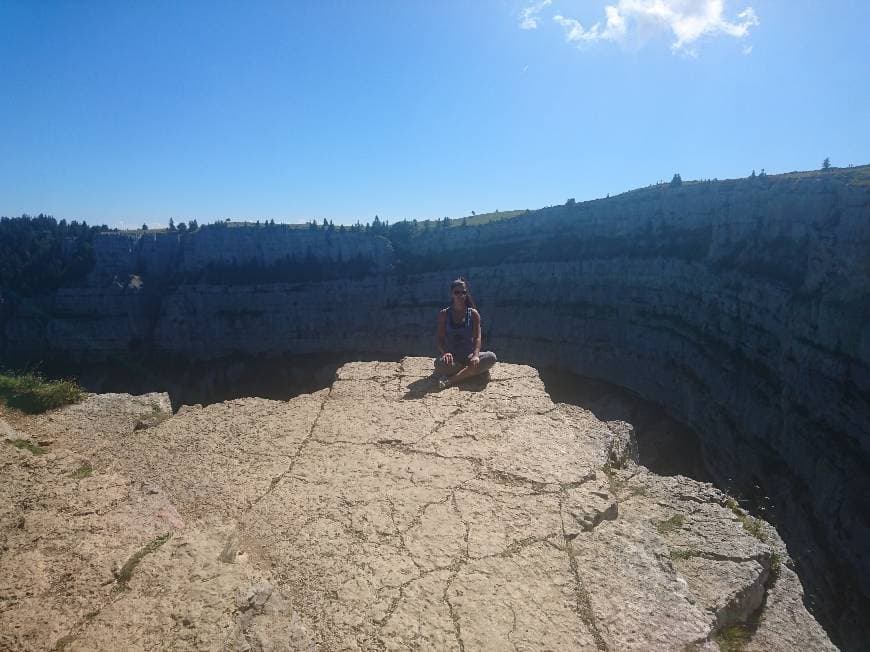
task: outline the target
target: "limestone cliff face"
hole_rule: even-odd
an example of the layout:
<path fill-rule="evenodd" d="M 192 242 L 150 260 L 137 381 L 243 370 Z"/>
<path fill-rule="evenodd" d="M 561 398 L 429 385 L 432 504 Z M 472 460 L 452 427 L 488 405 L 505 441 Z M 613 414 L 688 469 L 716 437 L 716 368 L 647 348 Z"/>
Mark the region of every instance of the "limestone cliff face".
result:
<path fill-rule="evenodd" d="M 61 648 L 72 650 L 154 649 L 491 650 L 717 650 L 740 631 L 747 651 L 835 650 L 802 603 L 802 589 L 776 530 L 745 515 L 714 487 L 681 477 L 662 478 L 633 463 L 633 428 L 624 422 L 602 422 L 580 408 L 551 402 L 534 368 L 499 363 L 488 379 L 433 394 L 427 358 L 406 358 L 397 363 L 352 363 L 340 368 L 330 388 L 284 402 L 250 398 L 169 412 L 167 395 L 92 395 L 80 404 L 37 417 L 8 414 L 0 429 L 7 440 L 39 442 L 46 452 L 40 455 L 5 443 L 0 463 L 0 587 L 0 647 L 19 650 Z"/>
<path fill-rule="evenodd" d="M 200 273 L 210 265 L 254 263 L 265 266 L 293 257 L 301 261 L 309 257 L 319 261 L 334 263 L 359 257 L 370 263 L 373 271 L 379 273 L 387 271 L 393 263 L 392 247 L 386 239 L 357 233 L 320 230 L 312 231 L 277 225 L 273 226 L 208 228 L 186 235 L 176 232 L 147 233 L 141 234 L 101 233 L 94 240 L 95 267 L 87 280 L 87 286 L 102 288 L 117 283 L 125 286 L 131 274 L 141 275 L 156 284 L 175 278 L 186 278 Z"/>
<path fill-rule="evenodd" d="M 447 301 L 447 284 L 458 272 L 467 275 L 483 312 L 486 344 L 504 359 L 554 366 L 621 384 L 662 405 L 700 432 L 708 467 L 720 483 L 745 492 L 756 485 L 770 498 L 787 539 L 800 545 L 795 554 L 822 594 L 837 596 L 842 578 L 851 578 L 866 602 L 870 592 L 870 417 L 870 195 L 865 168 L 838 175 L 806 175 L 643 189 L 610 199 L 536 211 L 512 220 L 484 226 L 435 230 L 407 242 L 392 261 L 398 271 L 355 280 L 252 286 L 179 286 L 162 291 L 152 306 L 146 289 L 69 289 L 22 305 L 6 323 L 6 351 L 42 355 L 51 349 L 92 359 L 134 348 L 200 359 L 239 353 L 371 351 L 424 355 L 432 351 L 436 310 Z M 231 256 L 230 243 L 212 243 L 211 249 Z"/>

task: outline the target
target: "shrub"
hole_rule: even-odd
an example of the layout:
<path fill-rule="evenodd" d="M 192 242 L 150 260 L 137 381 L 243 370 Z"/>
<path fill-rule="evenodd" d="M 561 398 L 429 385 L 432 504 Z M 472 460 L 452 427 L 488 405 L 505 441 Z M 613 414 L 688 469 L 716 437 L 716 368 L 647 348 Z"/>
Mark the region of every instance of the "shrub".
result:
<path fill-rule="evenodd" d="M 770 570 L 771 574 L 774 578 L 778 578 L 781 573 L 783 560 L 781 554 L 777 552 L 774 552 L 771 557 L 770 564 Z"/>
<path fill-rule="evenodd" d="M 28 450 L 30 452 L 34 455 L 42 455 L 45 451 L 39 445 L 24 439 L 15 439 L 8 442 L 17 448 L 24 450 Z"/>
<path fill-rule="evenodd" d="M 16 374 L 2 373 L 0 377 L 0 397 L 8 406 L 28 413 L 35 414 L 80 401 L 84 395 L 84 391 L 72 380 L 46 380 L 36 373 Z"/>
<path fill-rule="evenodd" d="M 731 497 L 727 497 L 723 505 L 731 510 L 741 523 L 744 530 L 763 543 L 767 543 L 767 536 L 762 521 L 747 514 L 740 508 L 736 500 Z"/>

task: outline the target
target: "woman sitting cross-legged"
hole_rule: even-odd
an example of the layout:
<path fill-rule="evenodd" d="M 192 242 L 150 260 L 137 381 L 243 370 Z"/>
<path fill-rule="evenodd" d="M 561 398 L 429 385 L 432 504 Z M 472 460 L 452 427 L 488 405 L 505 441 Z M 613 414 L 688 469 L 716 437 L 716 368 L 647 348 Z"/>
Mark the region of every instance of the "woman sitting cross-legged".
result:
<path fill-rule="evenodd" d="M 435 359 L 435 370 L 439 376 L 439 389 L 443 389 L 476 375 L 487 372 L 497 361 L 496 355 L 489 351 L 481 352 L 481 317 L 472 300 L 467 283 L 464 279 L 460 278 L 450 283 L 451 305 L 441 310 L 438 315 L 437 345 L 441 355 Z"/>

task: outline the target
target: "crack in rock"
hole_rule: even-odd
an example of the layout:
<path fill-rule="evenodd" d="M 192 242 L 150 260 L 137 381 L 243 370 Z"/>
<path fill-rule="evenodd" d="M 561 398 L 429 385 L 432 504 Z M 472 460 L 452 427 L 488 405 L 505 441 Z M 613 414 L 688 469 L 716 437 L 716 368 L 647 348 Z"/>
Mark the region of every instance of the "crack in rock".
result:
<path fill-rule="evenodd" d="M 604 651 L 608 649 L 606 642 L 598 628 L 589 594 L 581 581 L 579 567 L 570 541 L 566 533 L 563 516 L 564 512 L 564 494 L 560 494 L 560 519 L 562 519 L 562 535 L 565 542 L 562 551 L 567 554 L 570 569 L 573 577 L 575 590 L 575 611 L 593 638 L 598 649 Z M 558 550 L 560 547 L 551 542 L 547 542 Z"/>
<path fill-rule="evenodd" d="M 246 508 L 244 513 L 248 512 L 265 498 L 272 493 L 279 483 L 289 474 L 293 471 L 297 462 L 307 446 L 313 438 L 313 434 L 317 424 L 324 411 L 326 405 L 332 392 L 331 386 L 326 395 L 321 402 L 318 413 L 313 420 L 306 436 L 297 448 L 296 452 L 292 455 L 290 463 L 287 469 L 278 476 L 272 478 L 269 489 L 250 503 Z"/>
<path fill-rule="evenodd" d="M 465 652 L 465 645 L 462 637 L 461 624 L 457 613 L 454 606 L 451 602 L 448 596 L 448 592 L 452 586 L 453 582 L 457 577 L 462 564 L 456 564 L 445 586 L 442 598 L 446 604 L 453 624 L 454 633 L 461 652 Z"/>

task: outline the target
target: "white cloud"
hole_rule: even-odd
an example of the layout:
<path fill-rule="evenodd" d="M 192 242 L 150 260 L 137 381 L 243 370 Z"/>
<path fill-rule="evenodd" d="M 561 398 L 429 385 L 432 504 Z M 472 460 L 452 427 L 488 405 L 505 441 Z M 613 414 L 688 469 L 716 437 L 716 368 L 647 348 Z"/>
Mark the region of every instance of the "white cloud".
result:
<path fill-rule="evenodd" d="M 626 35 L 626 24 L 624 18 L 615 7 L 605 6 L 606 22 L 603 29 L 600 23 L 594 24 L 591 28 L 585 29 L 579 21 L 559 15 L 554 16 L 554 20 L 564 28 L 567 41 L 572 42 L 577 42 L 601 40 L 617 40 Z"/>
<path fill-rule="evenodd" d="M 566 41 L 579 44 L 597 41 L 629 41 L 635 36 L 642 33 L 669 32 L 674 39 L 672 46 L 673 51 L 694 55 L 693 44 L 702 37 L 722 34 L 740 39 L 745 38 L 752 27 L 759 26 L 759 20 L 753 9 L 749 7 L 738 13 L 735 20 L 728 20 L 724 14 L 724 0 L 618 0 L 616 4 L 605 6 L 605 23 L 597 22 L 587 29 L 577 20 L 556 14 L 552 19 L 564 29 Z"/>
<path fill-rule="evenodd" d="M 519 25 L 521 29 L 529 30 L 536 29 L 538 25 L 537 18 L 538 14 L 544 9 L 552 4 L 552 0 L 540 0 L 539 2 L 531 4 L 523 9 L 520 14 L 521 18 Z"/>

